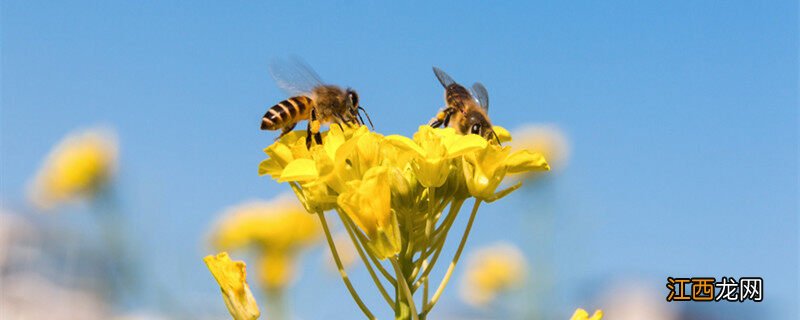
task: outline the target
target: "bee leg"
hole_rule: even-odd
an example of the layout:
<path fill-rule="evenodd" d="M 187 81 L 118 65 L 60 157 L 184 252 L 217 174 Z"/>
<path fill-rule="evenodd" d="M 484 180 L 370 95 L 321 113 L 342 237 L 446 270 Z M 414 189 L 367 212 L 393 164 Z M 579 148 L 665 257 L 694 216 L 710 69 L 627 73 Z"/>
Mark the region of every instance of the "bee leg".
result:
<path fill-rule="evenodd" d="M 452 113 L 448 113 L 444 119 L 443 122 L 443 126 L 448 128 L 450 120 L 452 115 Z"/>
<path fill-rule="evenodd" d="M 448 107 L 441 111 L 440 111 L 434 119 L 432 119 L 431 126 L 432 127 L 437 128 L 441 126 L 447 127 L 449 124 L 450 119 L 452 115 L 455 111 L 455 109 L 451 107 Z"/>
<path fill-rule="evenodd" d="M 318 145 L 322 145 L 323 141 L 322 140 L 321 133 L 317 132 L 314 136 L 315 141 Z"/>
<path fill-rule="evenodd" d="M 346 123 L 345 119 L 340 115 L 336 114 L 334 116 L 336 117 L 337 121 L 332 123 L 337 125 L 341 128 L 340 129 L 344 130 L 342 123 Z"/>
<path fill-rule="evenodd" d="M 375 129 L 373 124 L 368 114 L 364 108 L 360 106 L 357 108 L 362 111 L 367 118 L 368 122 L 370 123 L 370 127 L 374 130 Z M 362 125 L 364 124 L 364 121 L 360 114 L 361 113 L 357 113 Z"/>
<path fill-rule="evenodd" d="M 275 139 L 276 141 L 280 139 L 282 137 L 290 132 L 296 127 L 297 123 L 296 122 L 282 128 L 282 131 L 280 135 Z"/>
<path fill-rule="evenodd" d="M 309 121 L 307 128 L 306 145 L 307 149 L 310 149 L 311 147 L 311 139 L 312 135 L 311 128 L 311 124 Z"/>
<path fill-rule="evenodd" d="M 322 140 L 320 132 L 320 123 L 317 119 L 316 109 L 311 109 L 310 119 L 308 122 L 306 142 L 307 148 L 311 148 L 311 138 L 313 134 L 314 139 L 317 144 L 322 144 Z"/>

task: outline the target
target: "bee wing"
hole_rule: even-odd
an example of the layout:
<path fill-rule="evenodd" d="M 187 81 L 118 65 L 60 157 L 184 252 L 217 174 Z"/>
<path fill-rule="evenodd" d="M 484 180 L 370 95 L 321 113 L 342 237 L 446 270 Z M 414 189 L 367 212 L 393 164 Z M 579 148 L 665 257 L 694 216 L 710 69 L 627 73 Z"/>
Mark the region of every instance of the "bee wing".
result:
<path fill-rule="evenodd" d="M 433 70 L 437 78 L 442 85 L 446 88 L 450 85 L 456 83 L 449 75 L 442 70 L 434 66 Z"/>
<path fill-rule="evenodd" d="M 487 111 L 489 107 L 489 98 L 487 89 L 479 82 L 475 82 L 472 87 L 473 95 L 477 100 L 482 108 Z"/>
<path fill-rule="evenodd" d="M 302 95 L 307 95 L 317 86 L 323 85 L 322 81 L 315 71 L 303 61 L 297 57 L 293 57 L 287 61 L 283 60 L 275 60 L 270 65 L 270 72 L 278 87 L 291 96 Z"/>

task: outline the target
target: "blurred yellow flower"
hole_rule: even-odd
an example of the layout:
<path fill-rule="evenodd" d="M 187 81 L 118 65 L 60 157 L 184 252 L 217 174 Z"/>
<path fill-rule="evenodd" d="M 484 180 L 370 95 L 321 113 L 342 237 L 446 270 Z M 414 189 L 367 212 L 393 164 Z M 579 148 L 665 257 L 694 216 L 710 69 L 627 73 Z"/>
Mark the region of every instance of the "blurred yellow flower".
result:
<path fill-rule="evenodd" d="M 528 267 L 522 252 L 512 244 L 506 243 L 499 243 L 474 250 L 467 262 L 465 273 L 462 279 L 460 295 L 468 304 L 479 307 L 489 304 L 500 294 L 521 287 L 525 279 Z"/>
<path fill-rule="evenodd" d="M 589 316 L 588 312 L 586 310 L 579 308 L 574 313 L 570 319 L 571 320 L 601 320 L 603 316 L 603 314 L 602 310 L 596 310 L 593 315 Z"/>
<path fill-rule="evenodd" d="M 272 201 L 255 201 L 247 202 L 229 209 L 224 213 L 212 232 L 211 237 L 211 243 L 218 250 L 234 250 L 247 247 L 254 249 L 259 256 L 259 279 L 264 287 L 270 290 L 281 289 L 288 285 L 295 277 L 295 261 L 298 253 L 314 244 L 320 239 L 321 231 L 313 216 L 309 215 L 296 201 L 287 196 L 282 196 Z"/>
<path fill-rule="evenodd" d="M 564 132 L 558 126 L 551 124 L 538 125 L 530 124 L 522 127 L 514 131 L 514 139 L 509 145 L 519 149 L 523 149 L 542 154 L 554 170 L 562 170 L 567 164 L 570 153 L 569 141 Z"/>
<path fill-rule="evenodd" d="M 226 251 L 215 255 L 205 256 L 204 261 L 210 271 L 220 286 L 223 298 L 228 309 L 234 320 L 248 320 L 257 319 L 260 315 L 260 311 L 246 281 L 246 266 L 244 262 L 240 261 L 232 261 Z"/>
<path fill-rule="evenodd" d="M 49 154 L 30 185 L 29 197 L 34 204 L 40 208 L 48 209 L 65 202 L 82 198 L 90 198 L 106 185 L 112 177 L 117 167 L 118 146 L 115 134 L 107 129 L 100 129 L 96 128 L 70 134 L 61 141 Z"/>

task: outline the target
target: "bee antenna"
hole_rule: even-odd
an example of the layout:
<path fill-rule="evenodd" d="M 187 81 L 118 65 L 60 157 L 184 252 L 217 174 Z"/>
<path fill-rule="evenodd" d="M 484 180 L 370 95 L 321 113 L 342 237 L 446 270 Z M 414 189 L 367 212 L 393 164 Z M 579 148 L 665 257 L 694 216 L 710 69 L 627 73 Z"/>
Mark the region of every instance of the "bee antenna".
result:
<path fill-rule="evenodd" d="M 363 111 L 364 115 L 366 116 L 369 123 L 373 130 L 375 129 L 373 124 L 368 114 L 364 108 L 360 106 L 357 108 L 362 111 Z M 362 121 L 361 119 L 362 123 L 363 123 L 363 118 Z M 361 117 L 360 115 L 359 113 L 359 117 Z"/>
<path fill-rule="evenodd" d="M 493 131 L 492 130 L 492 134 L 497 142 L 499 146 L 502 146 L 501 142 L 497 134 Z"/>

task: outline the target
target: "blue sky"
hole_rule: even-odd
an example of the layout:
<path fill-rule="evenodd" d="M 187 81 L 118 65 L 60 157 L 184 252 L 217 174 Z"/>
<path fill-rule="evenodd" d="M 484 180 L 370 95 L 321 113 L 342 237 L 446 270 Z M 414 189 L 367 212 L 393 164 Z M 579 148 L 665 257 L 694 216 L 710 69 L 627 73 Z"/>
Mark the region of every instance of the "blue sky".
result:
<path fill-rule="evenodd" d="M 256 175 L 256 167 L 276 133 L 257 130 L 264 109 L 284 98 L 268 75 L 269 61 L 294 54 L 303 57 L 326 81 L 357 88 L 379 132 L 410 134 L 442 105 L 442 91 L 429 68 L 439 66 L 463 83 L 484 82 L 492 99 L 492 122 L 512 129 L 526 123 L 557 123 L 569 136 L 573 151 L 568 168 L 531 198 L 518 196 L 484 208 L 470 243 L 475 246 L 503 239 L 523 241 L 530 230 L 522 221 L 538 212 L 530 199 L 540 199 L 554 206 L 561 297 L 558 307 L 573 308 L 602 288 L 587 288 L 606 279 L 634 275 L 661 289 L 667 276 L 764 276 L 765 302 L 758 305 L 716 305 L 712 308 L 753 310 L 769 318 L 797 318 L 798 291 L 798 63 L 797 4 L 791 1 L 704 3 L 689 1 L 665 3 L 624 2 L 408 4 L 263 2 L 222 6 L 210 4 L 2 1 L 1 198 L 7 207 L 21 208 L 25 184 L 53 143 L 74 129 L 104 123 L 117 128 L 122 148 L 120 187 L 139 250 L 150 253 L 161 262 L 147 266 L 150 275 L 184 297 L 185 304 L 219 312 L 223 304 L 203 305 L 206 299 L 217 299 L 215 286 L 200 259 L 209 252 L 201 240 L 221 209 L 247 199 L 273 197 L 289 188 Z M 317 318 L 344 309 L 344 318 L 357 315 L 338 279 L 320 273 L 318 258 L 308 257 L 306 275 L 292 295 L 296 305 L 325 296 L 318 309 L 297 311 L 303 318 Z M 445 300 L 443 310 L 459 309 L 455 286 Z M 521 242 L 528 249 L 537 244 Z"/>

